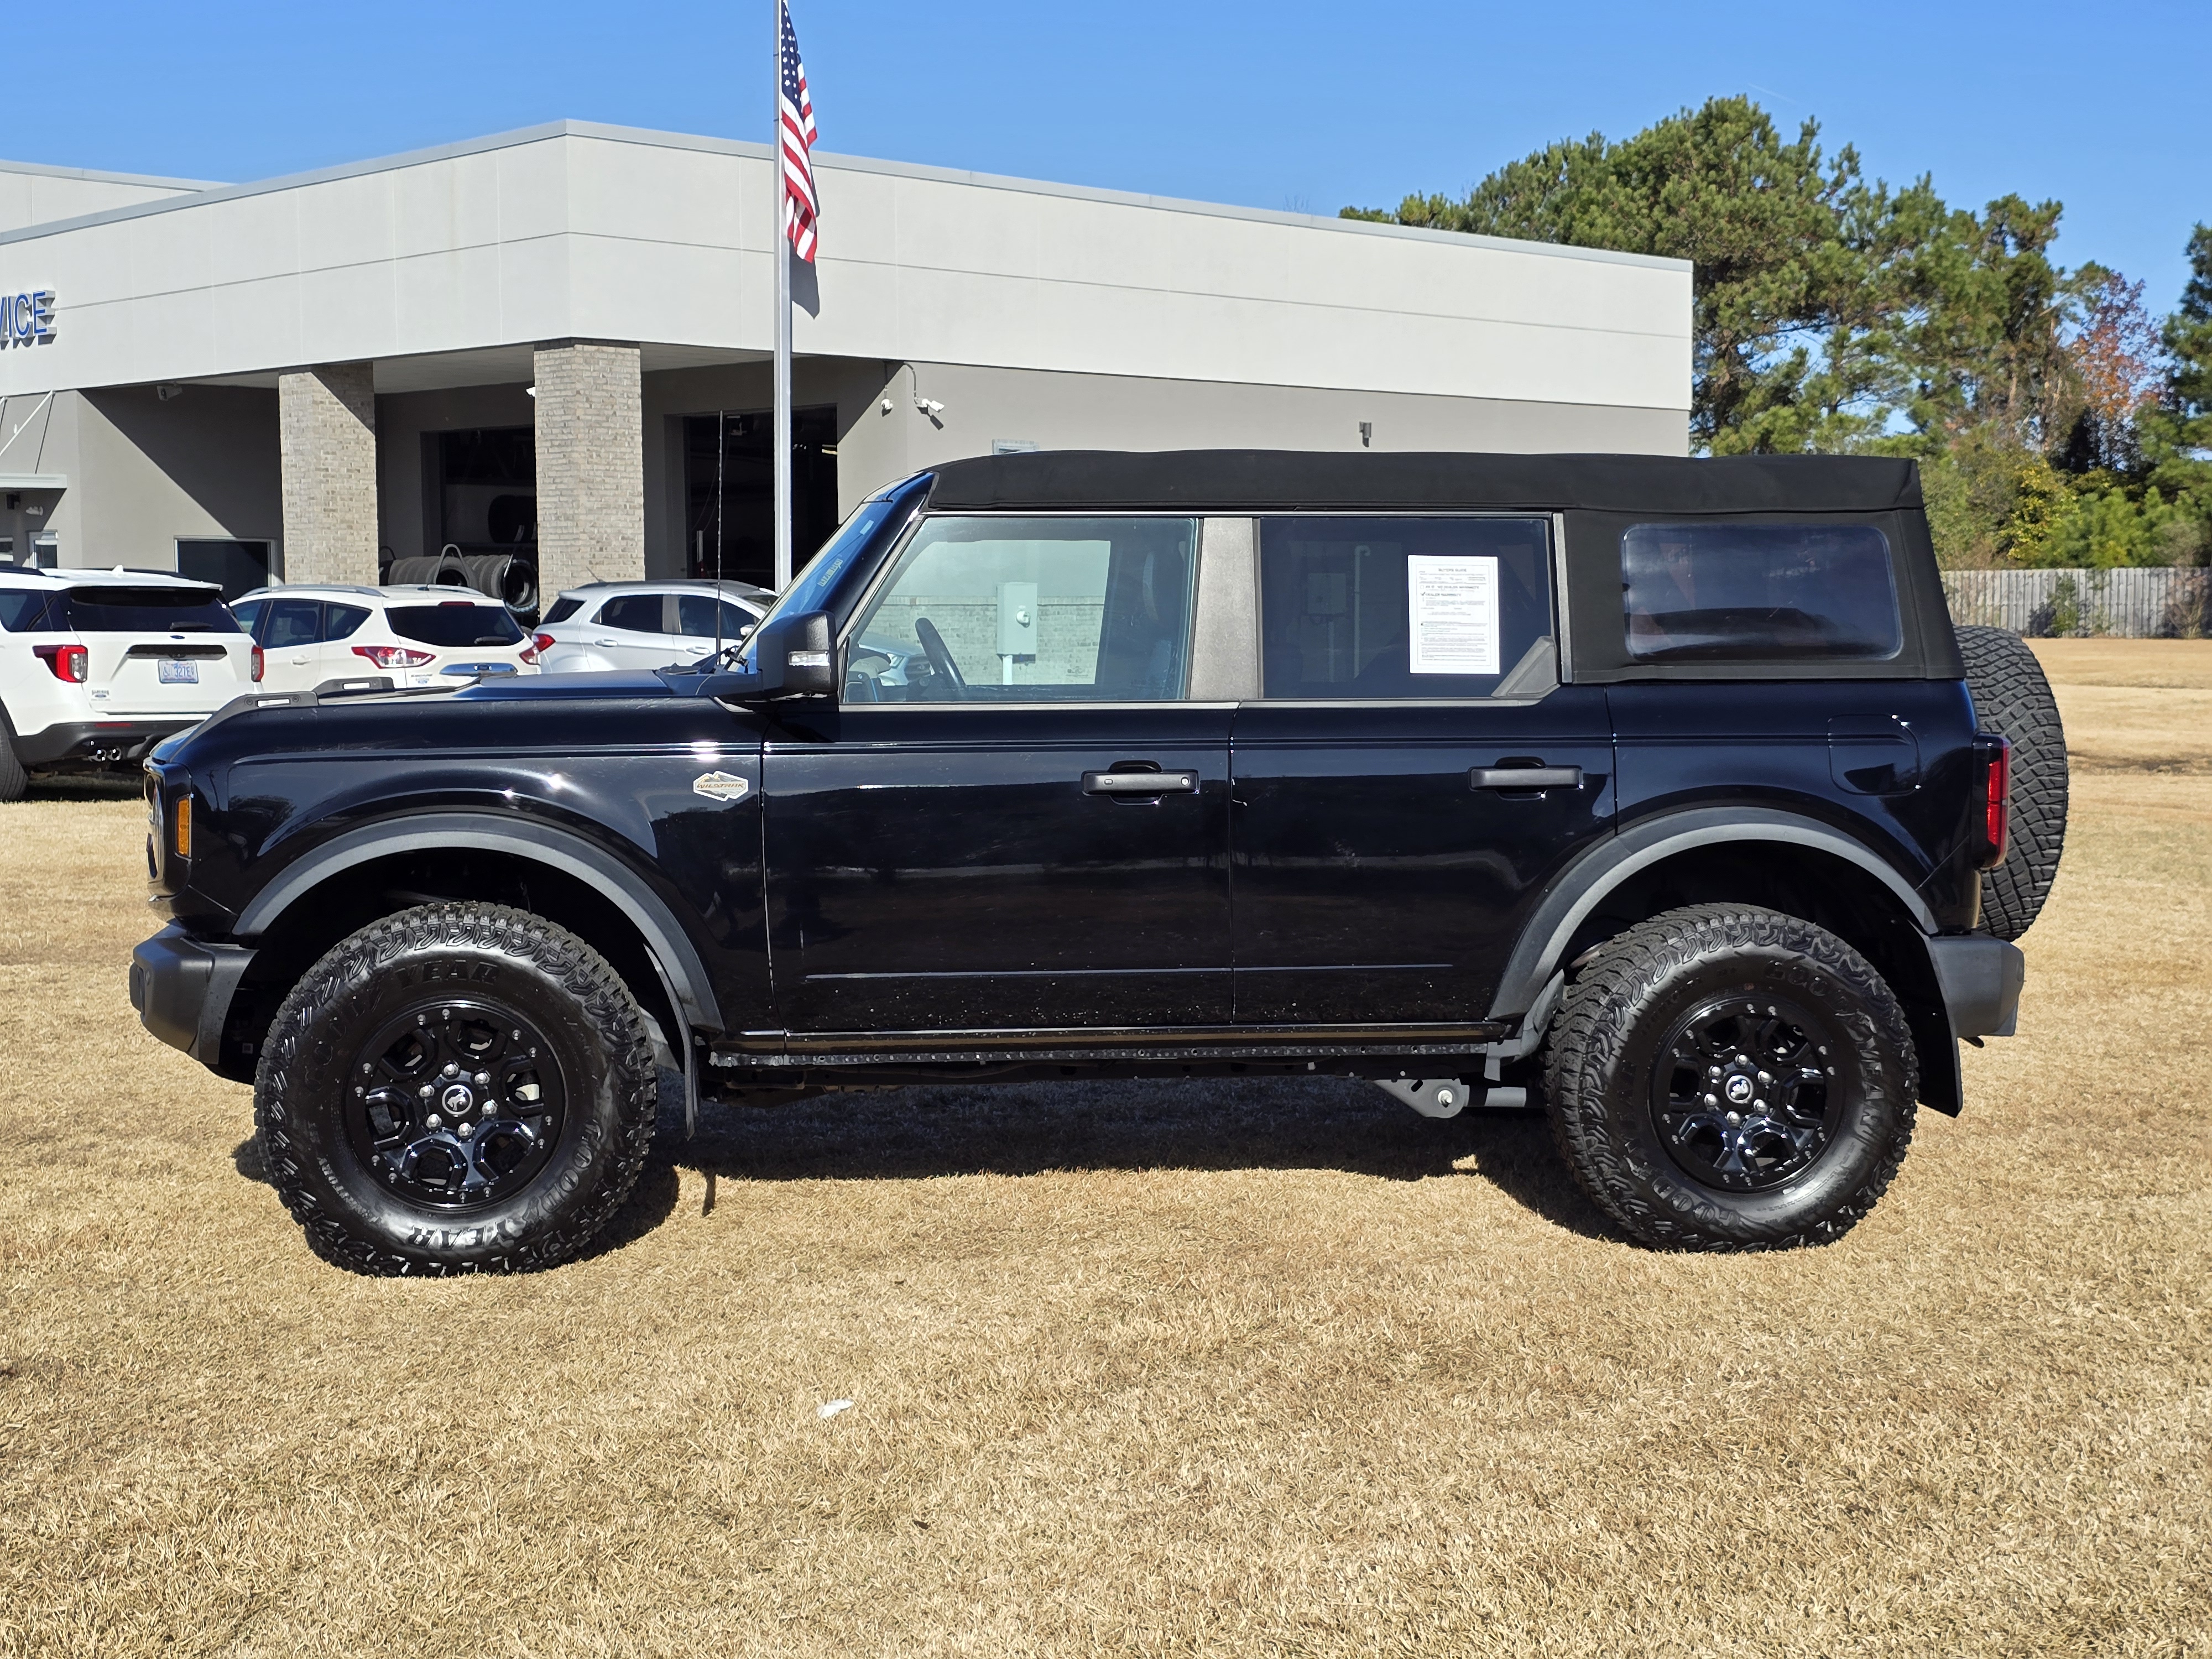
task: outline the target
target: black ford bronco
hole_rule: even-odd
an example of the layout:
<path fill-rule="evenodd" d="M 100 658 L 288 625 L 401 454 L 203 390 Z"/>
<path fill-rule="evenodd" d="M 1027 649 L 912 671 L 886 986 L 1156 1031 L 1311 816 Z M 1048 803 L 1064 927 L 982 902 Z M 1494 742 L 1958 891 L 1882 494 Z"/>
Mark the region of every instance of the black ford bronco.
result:
<path fill-rule="evenodd" d="M 1022 454 L 951 463 L 866 501 L 743 645 L 700 665 L 408 693 L 351 687 L 239 700 L 148 762 L 151 884 L 171 923 L 136 951 L 131 994 L 148 1028 L 225 1077 L 252 1081 L 267 1169 L 315 1250 L 346 1267 L 387 1273 L 538 1267 L 573 1255 L 623 1201 L 647 1152 L 662 1066 L 684 1076 L 689 1111 L 924 1080 L 1331 1073 L 1371 1079 L 1425 1113 L 1541 1105 L 1572 1172 L 1615 1222 L 1650 1244 L 1726 1249 L 1833 1239 L 1870 1208 L 1900 1167 L 1919 1106 L 1961 1109 L 1957 1042 L 2010 1033 L 2023 974 L 2017 948 L 2053 877 L 2065 821 L 2065 753 L 2046 685 L 2016 636 L 1951 623 L 1911 462 L 1869 459 L 1212 453 Z"/>

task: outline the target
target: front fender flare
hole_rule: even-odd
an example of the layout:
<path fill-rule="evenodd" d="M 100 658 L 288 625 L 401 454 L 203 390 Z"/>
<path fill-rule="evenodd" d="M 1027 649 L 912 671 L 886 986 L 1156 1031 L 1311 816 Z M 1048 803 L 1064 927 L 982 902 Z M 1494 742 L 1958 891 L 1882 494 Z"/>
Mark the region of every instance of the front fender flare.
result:
<path fill-rule="evenodd" d="M 694 1031 L 719 1031 L 724 1027 L 708 973 L 690 938 L 668 907 L 631 866 L 579 836 L 553 825 L 507 820 L 474 811 L 441 811 L 388 819 L 350 830 L 296 860 L 247 903 L 234 927 L 234 935 L 249 940 L 266 932 L 302 895 L 347 869 L 401 853 L 459 848 L 503 853 L 538 863 L 583 881 L 606 897 L 639 931 L 672 1005 Z"/>

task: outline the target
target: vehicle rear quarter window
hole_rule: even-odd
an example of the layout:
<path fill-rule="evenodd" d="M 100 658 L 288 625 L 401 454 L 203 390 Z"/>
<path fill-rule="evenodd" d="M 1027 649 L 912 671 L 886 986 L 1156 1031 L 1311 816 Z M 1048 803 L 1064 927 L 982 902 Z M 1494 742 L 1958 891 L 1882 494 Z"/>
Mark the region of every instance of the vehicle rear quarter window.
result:
<path fill-rule="evenodd" d="M 1627 656 L 1637 662 L 1761 662 L 1835 659 L 1878 661 L 1897 657 L 1904 640 L 1889 542 L 1880 529 L 1869 524 L 1796 525 L 1705 521 L 1633 525 L 1621 537 L 1621 583 Z"/>
<path fill-rule="evenodd" d="M 0 626 L 12 632 L 33 632 L 56 626 L 48 621 L 49 602 L 54 596 L 45 590 L 0 589 Z"/>
<path fill-rule="evenodd" d="M 326 641 L 341 641 L 355 633 L 367 619 L 370 613 L 367 608 L 332 602 L 325 605 L 322 638 Z"/>
<path fill-rule="evenodd" d="M 623 594 L 606 600 L 597 618 L 600 625 L 623 630 L 659 635 L 670 631 L 665 625 L 665 596 L 659 593 Z"/>
<path fill-rule="evenodd" d="M 941 515 L 923 520 L 854 631 L 846 655 L 848 700 L 914 702 L 1146 702 L 1179 699 L 1188 675 L 1197 526 L 1191 519 Z"/>
<path fill-rule="evenodd" d="M 581 608 L 583 601 L 573 596 L 564 596 L 556 599 L 542 618 L 541 627 L 564 622 L 574 617 Z"/>
<path fill-rule="evenodd" d="M 1260 533 L 1263 696 L 1269 699 L 1426 700 L 1488 697 L 1526 661 L 1551 669 L 1553 647 L 1548 520 L 1532 517 L 1316 517 L 1263 520 Z"/>
<path fill-rule="evenodd" d="M 522 640 L 522 631 L 502 605 L 446 602 L 430 605 L 394 607 L 386 612 L 386 622 L 396 636 L 441 648 L 514 645 Z"/>
<path fill-rule="evenodd" d="M 216 590 L 184 587 L 83 586 L 71 589 L 67 596 L 68 625 L 82 633 L 202 632 L 235 634 L 241 630 Z"/>

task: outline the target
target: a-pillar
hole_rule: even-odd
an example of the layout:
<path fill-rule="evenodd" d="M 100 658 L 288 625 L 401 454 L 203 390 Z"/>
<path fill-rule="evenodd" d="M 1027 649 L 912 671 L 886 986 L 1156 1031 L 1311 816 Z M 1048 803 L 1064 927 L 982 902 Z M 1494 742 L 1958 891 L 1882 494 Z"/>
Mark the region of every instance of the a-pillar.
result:
<path fill-rule="evenodd" d="M 313 367 L 281 373 L 278 378 L 284 576 L 290 582 L 376 583 L 378 577 L 378 518 L 375 415 L 372 364 L 356 362 Z"/>
<path fill-rule="evenodd" d="M 547 604 L 561 591 L 592 580 L 641 580 L 644 577 L 644 475 L 640 349 L 635 344 L 563 340 L 542 345 L 535 352 L 535 419 L 539 591 Z"/>

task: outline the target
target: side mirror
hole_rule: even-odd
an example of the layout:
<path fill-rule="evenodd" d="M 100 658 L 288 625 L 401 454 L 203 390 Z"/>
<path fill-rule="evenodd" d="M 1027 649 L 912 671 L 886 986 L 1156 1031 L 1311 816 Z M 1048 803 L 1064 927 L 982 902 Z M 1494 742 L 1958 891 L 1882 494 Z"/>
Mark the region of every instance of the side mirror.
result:
<path fill-rule="evenodd" d="M 827 612 L 811 611 L 775 617 L 754 629 L 750 647 L 750 668 L 707 676 L 698 693 L 725 700 L 752 702 L 834 695 L 837 687 L 832 620 Z"/>

